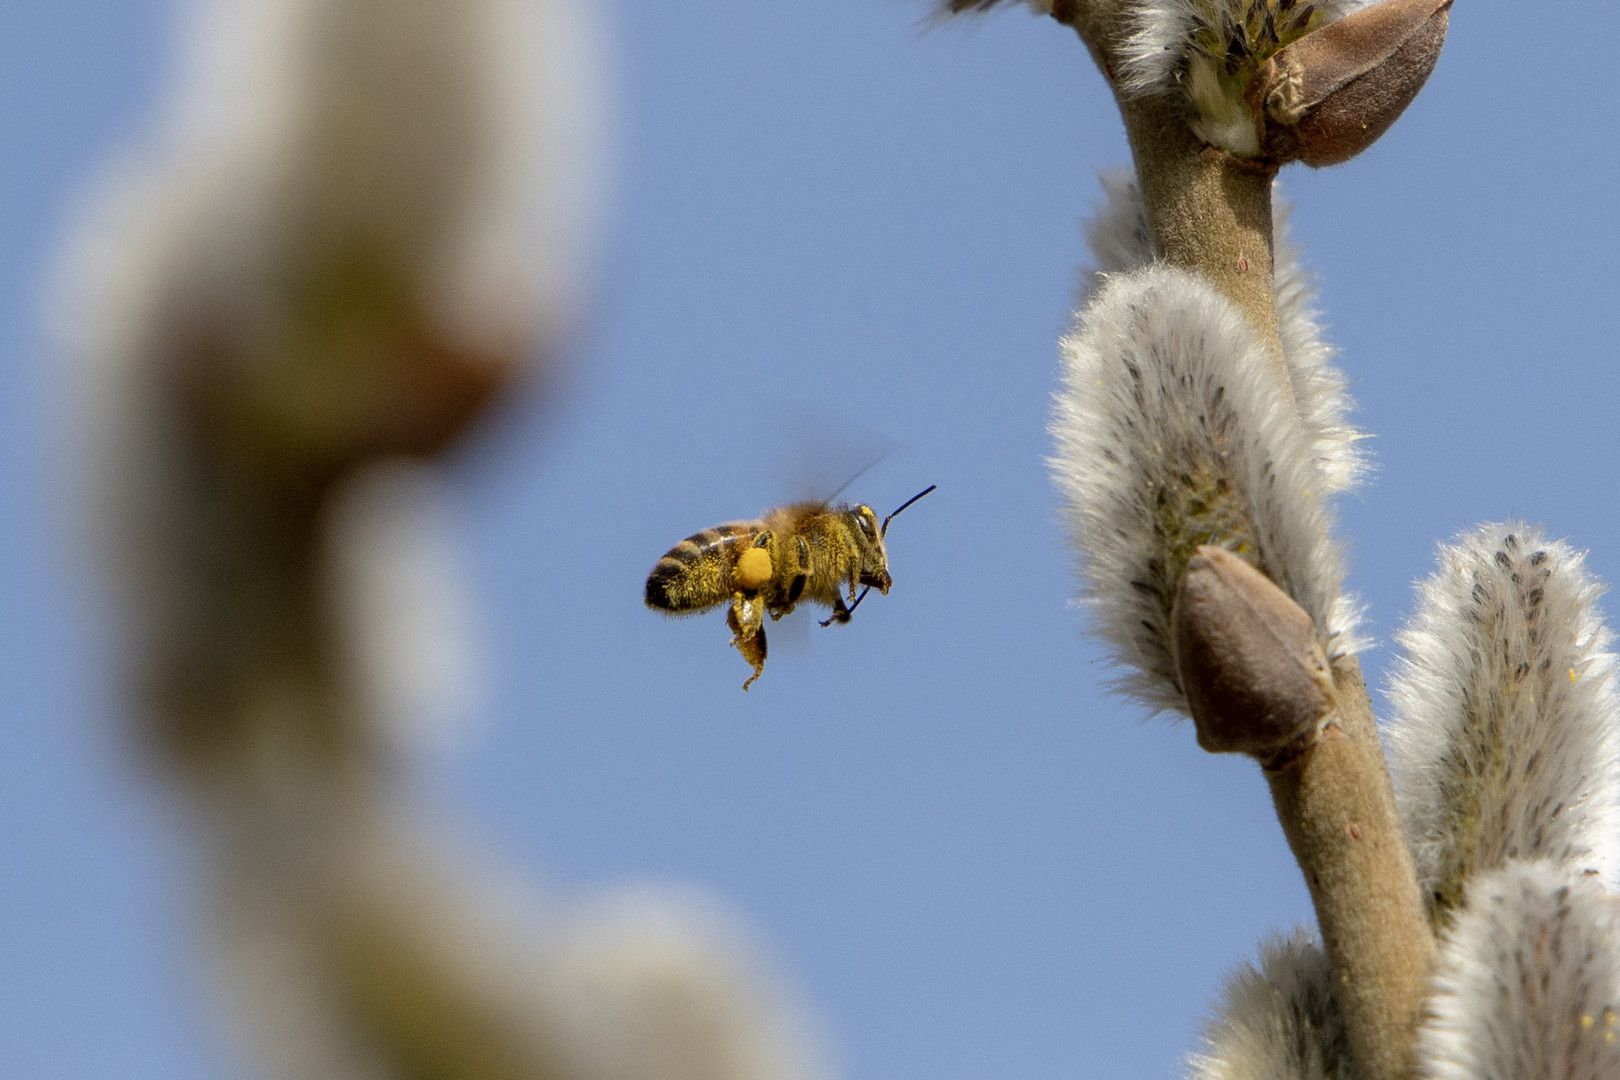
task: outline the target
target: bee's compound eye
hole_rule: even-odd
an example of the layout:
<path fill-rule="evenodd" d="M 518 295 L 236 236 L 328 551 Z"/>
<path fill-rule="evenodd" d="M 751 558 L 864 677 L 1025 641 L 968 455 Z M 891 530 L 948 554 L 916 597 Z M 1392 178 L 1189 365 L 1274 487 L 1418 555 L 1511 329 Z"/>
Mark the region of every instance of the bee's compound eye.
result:
<path fill-rule="evenodd" d="M 771 557 L 764 548 L 751 547 L 746 549 L 739 555 L 734 572 L 734 582 L 739 589 L 749 592 L 756 591 L 771 579 L 773 571 Z"/>

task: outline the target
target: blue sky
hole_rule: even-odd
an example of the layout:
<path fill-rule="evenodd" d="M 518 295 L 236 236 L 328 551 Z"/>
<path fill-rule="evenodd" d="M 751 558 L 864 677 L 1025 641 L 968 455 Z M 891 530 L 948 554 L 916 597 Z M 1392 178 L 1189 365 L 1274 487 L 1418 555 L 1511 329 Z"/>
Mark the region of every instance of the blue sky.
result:
<path fill-rule="evenodd" d="M 1222 977 L 1267 933 L 1310 919 L 1309 901 L 1252 763 L 1198 752 L 1190 728 L 1152 720 L 1105 693 L 1109 672 L 1071 604 L 1072 572 L 1042 460 L 1056 336 L 1066 327 L 1097 170 L 1128 160 L 1115 109 L 1076 38 L 1021 11 L 927 33 L 917 2 L 842 0 L 796 5 L 691 0 L 607 6 L 619 96 L 619 163 L 591 318 L 560 377 L 493 419 L 450 463 L 485 652 L 485 708 L 458 752 L 420 767 L 424 798 L 533 879 L 567 891 L 667 880 L 701 883 L 743 916 L 809 1007 L 844 1078 L 1174 1077 Z M 1559 28 L 1527 28 L 1525 5 L 1459 4 L 1440 68 L 1405 118 L 1365 156 L 1335 170 L 1285 173 L 1295 222 L 1379 469 L 1340 509 L 1358 591 L 1380 645 L 1363 659 L 1377 687 L 1436 542 L 1475 522 L 1518 515 L 1588 548 L 1598 576 L 1620 577 L 1615 268 L 1620 125 L 1611 79 L 1620 8 L 1593 0 L 1561 6 Z M 72 209 L 99 165 L 149 114 L 168 56 L 172 11 L 148 0 L 62 0 L 0 9 L 0 653 L 6 781 L 0 784 L 0 1057 L 17 1076 L 187 1080 L 242 1075 L 200 980 L 191 865 L 180 818 L 135 763 L 111 686 L 99 580 L 87 570 L 67 459 L 70 386 L 42 331 L 43 278 Z M 782 469 L 808 428 L 836 464 L 879 437 L 897 447 L 848 491 L 884 512 L 930 482 L 940 489 L 894 525 L 891 595 L 869 599 L 850 626 L 813 631 L 814 652 L 777 655 L 750 694 L 720 616 L 666 623 L 641 607 L 641 581 L 663 550 L 691 531 L 784 501 L 798 480 Z"/>

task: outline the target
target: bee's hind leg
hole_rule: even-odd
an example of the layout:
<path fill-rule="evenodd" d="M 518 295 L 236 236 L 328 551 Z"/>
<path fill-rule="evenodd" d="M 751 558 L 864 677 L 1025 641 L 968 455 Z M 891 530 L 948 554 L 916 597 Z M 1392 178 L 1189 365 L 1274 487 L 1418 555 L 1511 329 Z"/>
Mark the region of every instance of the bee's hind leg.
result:
<path fill-rule="evenodd" d="M 773 621 L 778 620 L 794 611 L 808 584 L 809 576 L 810 549 L 805 539 L 801 536 L 794 538 L 794 544 L 782 551 L 780 555 L 773 554 L 773 565 L 779 567 L 781 575 L 785 575 L 787 581 L 784 600 L 782 591 L 778 590 L 775 602 L 768 610 Z"/>
<path fill-rule="evenodd" d="M 742 684 L 745 692 L 763 673 L 767 652 L 767 644 L 763 621 L 765 609 L 763 602 L 757 597 L 739 593 L 734 595 L 733 602 L 727 616 L 727 622 L 735 634 L 731 643 L 753 667 L 753 674 Z"/>

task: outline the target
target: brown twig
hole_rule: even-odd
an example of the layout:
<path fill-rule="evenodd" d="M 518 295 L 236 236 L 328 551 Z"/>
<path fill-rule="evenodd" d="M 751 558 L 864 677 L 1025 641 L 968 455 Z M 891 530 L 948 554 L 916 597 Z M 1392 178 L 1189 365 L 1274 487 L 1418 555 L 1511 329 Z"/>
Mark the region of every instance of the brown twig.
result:
<path fill-rule="evenodd" d="M 1344 655 L 1331 664 L 1335 705 L 1315 734 L 1264 769 L 1281 824 L 1310 889 L 1324 941 L 1334 969 L 1337 995 L 1357 1069 L 1363 1077 L 1396 1080 L 1412 1075 L 1414 1042 L 1433 947 L 1358 659 Z M 1271 194 L 1276 165 L 1239 159 L 1202 143 L 1192 131 L 1177 100 L 1167 97 L 1118 97 L 1158 253 L 1168 262 L 1200 273 L 1241 308 L 1273 356 L 1281 388 L 1288 389 L 1274 296 Z M 1062 0 L 1053 15 L 1078 33 L 1111 84 L 1124 25 L 1123 0 Z"/>

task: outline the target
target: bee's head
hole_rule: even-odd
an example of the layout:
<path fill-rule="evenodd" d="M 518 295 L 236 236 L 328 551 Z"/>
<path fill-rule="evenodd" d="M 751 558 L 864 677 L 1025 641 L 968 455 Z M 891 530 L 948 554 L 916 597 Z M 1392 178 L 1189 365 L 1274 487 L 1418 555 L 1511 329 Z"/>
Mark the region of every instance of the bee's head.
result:
<path fill-rule="evenodd" d="M 892 579 L 888 571 L 886 550 L 884 540 L 890 522 L 902 511 L 935 489 L 936 485 L 931 485 L 904 503 L 878 525 L 875 514 L 869 506 L 859 504 L 844 511 L 849 521 L 853 523 L 850 530 L 860 555 L 859 582 L 866 587 L 845 612 L 836 613 L 844 622 L 874 586 L 886 595 L 892 585 Z"/>
<path fill-rule="evenodd" d="M 874 587 L 886 595 L 893 581 L 887 569 L 887 558 L 882 531 L 872 507 L 862 504 L 852 507 L 849 513 L 853 526 L 852 531 L 860 557 L 858 579 L 863 586 Z"/>

